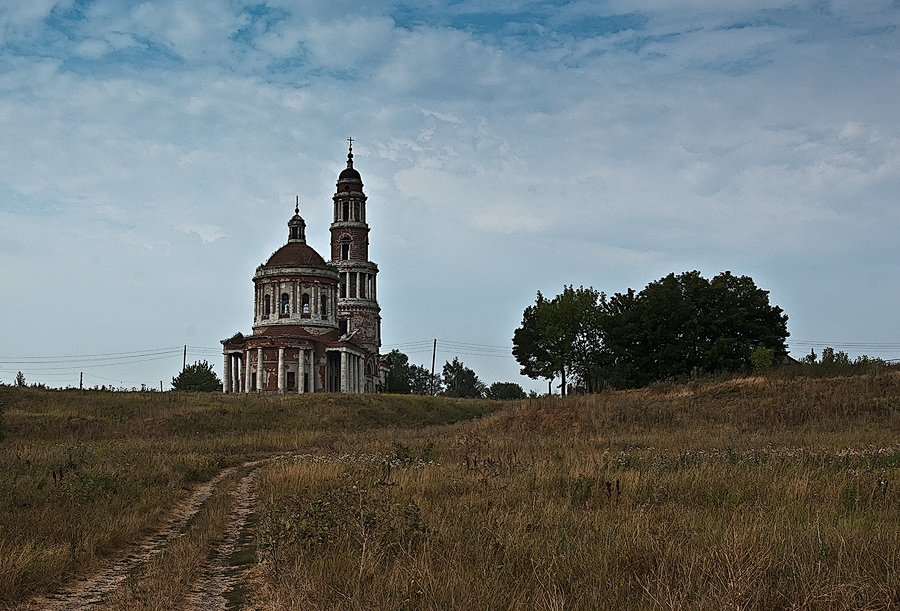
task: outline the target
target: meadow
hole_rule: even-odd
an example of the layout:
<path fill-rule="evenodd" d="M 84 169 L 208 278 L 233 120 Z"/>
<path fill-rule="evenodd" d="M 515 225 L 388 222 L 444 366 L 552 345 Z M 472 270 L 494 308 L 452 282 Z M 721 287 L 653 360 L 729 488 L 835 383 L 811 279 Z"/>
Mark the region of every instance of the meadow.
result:
<path fill-rule="evenodd" d="M 231 495 L 246 461 L 276 456 L 257 471 L 250 515 L 228 560 L 232 577 L 226 596 L 232 609 L 890 609 L 900 607 L 900 372 L 882 371 L 837 379 L 775 376 L 652 386 L 641 390 L 507 403 L 396 396 L 234 396 L 164 393 L 85 393 L 2 388 L 7 438 L 0 445 L 0 608 L 20 608 L 29 598 L 96 570 L 129 543 L 151 532 L 186 492 L 229 467 L 238 468 L 218 488 L 179 541 L 193 552 L 167 551 L 139 569 L 97 609 L 190 608 L 191 583 L 219 545 Z"/>

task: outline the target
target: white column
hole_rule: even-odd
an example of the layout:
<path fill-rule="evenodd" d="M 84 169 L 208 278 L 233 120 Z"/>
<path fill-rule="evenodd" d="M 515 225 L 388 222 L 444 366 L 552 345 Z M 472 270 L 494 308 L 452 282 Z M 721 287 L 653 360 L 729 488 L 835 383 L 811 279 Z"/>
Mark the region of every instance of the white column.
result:
<path fill-rule="evenodd" d="M 310 392 L 314 393 L 317 391 L 316 386 L 316 364 L 315 349 L 313 348 L 310 354 Z"/>
<path fill-rule="evenodd" d="M 227 394 L 231 391 L 231 355 L 227 353 L 224 354 L 223 373 L 223 392 Z"/>
<path fill-rule="evenodd" d="M 263 348 L 259 347 L 257 350 L 257 366 L 256 389 L 258 391 L 263 391 L 263 373 L 264 369 L 263 364 Z"/>
<path fill-rule="evenodd" d="M 248 393 L 252 392 L 251 383 L 251 376 L 250 355 L 249 351 L 242 352 L 242 361 L 244 369 L 244 380 L 245 378 L 244 389 L 247 394 Z"/>
<path fill-rule="evenodd" d="M 357 359 L 357 390 L 359 393 L 363 393 L 365 389 L 364 386 L 364 377 L 363 360 L 360 356 Z"/>
<path fill-rule="evenodd" d="M 304 386 L 304 376 L 306 367 L 305 358 L 305 349 L 301 348 L 298 351 L 299 355 L 298 362 L 298 368 L 297 393 L 303 393 L 304 391 L 303 384 Z"/>
<path fill-rule="evenodd" d="M 347 383 L 348 371 L 347 360 L 348 354 L 344 351 L 340 351 L 340 392 L 347 392 Z"/>
<path fill-rule="evenodd" d="M 285 388 L 285 371 L 284 354 L 285 350 L 283 347 L 279 347 L 278 352 L 278 389 L 280 393 L 283 393 Z"/>
<path fill-rule="evenodd" d="M 240 355 L 236 354 L 231 354 L 232 362 L 232 388 L 233 392 L 240 392 L 240 385 L 241 379 L 240 375 L 241 369 L 241 362 Z"/>

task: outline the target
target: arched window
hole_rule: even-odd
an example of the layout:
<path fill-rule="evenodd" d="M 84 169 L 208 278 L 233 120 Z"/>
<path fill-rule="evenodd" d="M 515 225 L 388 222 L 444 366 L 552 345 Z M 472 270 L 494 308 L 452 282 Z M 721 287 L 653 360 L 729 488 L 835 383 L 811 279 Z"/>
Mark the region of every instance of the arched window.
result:
<path fill-rule="evenodd" d="M 308 293 L 303 293 L 301 300 L 301 313 L 308 316 L 310 313 L 310 298 Z"/>
<path fill-rule="evenodd" d="M 281 308 L 280 310 L 282 315 L 290 315 L 290 296 L 286 293 L 281 293 Z"/>
<path fill-rule="evenodd" d="M 327 295 L 320 295 L 320 314 L 322 319 L 327 318 L 327 308 L 328 302 Z"/>
<path fill-rule="evenodd" d="M 264 302 L 263 315 L 268 317 L 271 312 L 271 298 L 268 294 L 264 296 Z"/>

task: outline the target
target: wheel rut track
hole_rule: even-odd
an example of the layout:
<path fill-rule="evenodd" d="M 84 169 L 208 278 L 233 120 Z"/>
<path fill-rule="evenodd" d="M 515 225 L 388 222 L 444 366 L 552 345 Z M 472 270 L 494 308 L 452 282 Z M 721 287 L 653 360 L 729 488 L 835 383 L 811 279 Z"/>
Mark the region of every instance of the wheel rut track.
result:
<path fill-rule="evenodd" d="M 224 535 L 201 572 L 201 577 L 188 594 L 186 603 L 178 607 L 192 611 L 226 609 L 226 600 L 223 595 L 237 580 L 237 575 L 227 575 L 228 561 L 235 550 L 252 508 L 260 467 L 282 456 L 276 455 L 265 459 L 247 462 L 241 465 L 224 469 L 208 481 L 197 486 L 188 498 L 178 506 L 161 530 L 133 547 L 123 556 L 93 575 L 68 584 L 52 594 L 42 595 L 14 608 L 17 611 L 78 611 L 91 609 L 119 587 L 134 571 L 147 563 L 183 534 L 188 523 L 201 509 L 222 481 L 241 470 L 249 469 L 232 493 L 233 503 Z"/>

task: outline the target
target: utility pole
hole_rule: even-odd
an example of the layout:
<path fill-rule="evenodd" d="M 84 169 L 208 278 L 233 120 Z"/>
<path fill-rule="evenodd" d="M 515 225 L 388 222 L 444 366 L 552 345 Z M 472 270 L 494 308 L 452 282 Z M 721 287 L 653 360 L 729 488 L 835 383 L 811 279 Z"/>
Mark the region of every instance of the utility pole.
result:
<path fill-rule="evenodd" d="M 185 344 L 184 348 L 183 365 L 183 372 L 186 368 L 186 353 L 187 347 Z"/>
<path fill-rule="evenodd" d="M 83 391 L 83 372 L 80 372 L 80 376 L 79 389 L 81 391 Z"/>
<path fill-rule="evenodd" d="M 431 393 L 432 397 L 435 393 L 434 384 L 434 373 L 435 365 L 436 345 L 437 341 L 435 337 L 434 341 L 433 350 L 432 366 L 431 371 Z"/>

